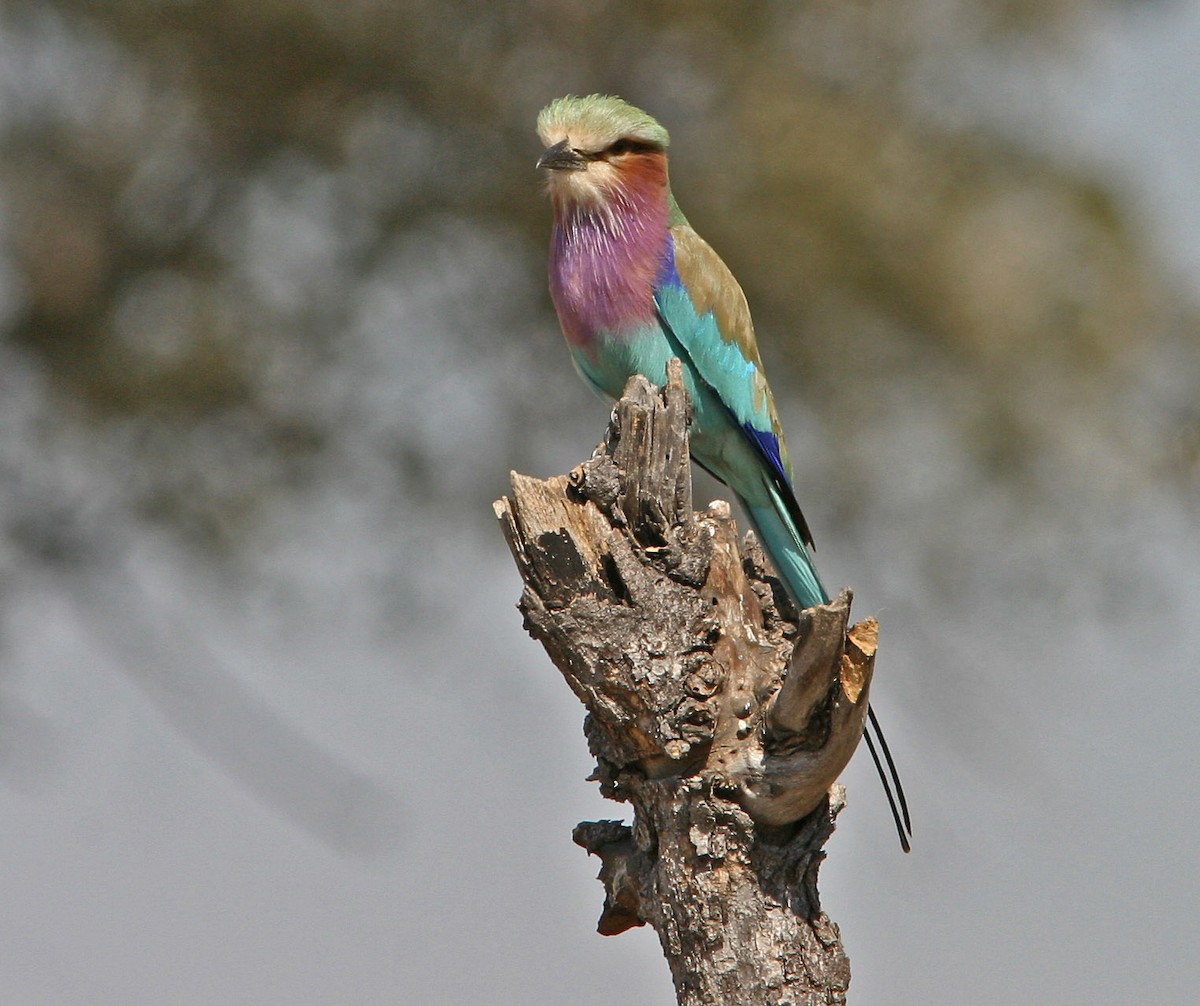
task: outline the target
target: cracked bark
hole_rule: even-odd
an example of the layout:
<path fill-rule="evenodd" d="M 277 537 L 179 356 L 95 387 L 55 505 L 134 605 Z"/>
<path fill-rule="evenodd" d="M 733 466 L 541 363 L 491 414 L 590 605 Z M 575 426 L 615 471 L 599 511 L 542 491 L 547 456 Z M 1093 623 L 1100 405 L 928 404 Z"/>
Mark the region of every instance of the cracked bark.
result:
<path fill-rule="evenodd" d="M 611 821 L 581 823 L 574 841 L 600 858 L 606 898 L 598 929 L 607 936 L 647 923 L 657 931 L 682 1005 L 844 1003 L 851 973 L 837 926 L 822 912 L 817 885 L 818 869 L 845 795 L 836 781 L 862 735 L 878 631 L 873 618 L 847 628 L 851 596 L 847 590 L 833 603 L 797 613 L 779 585 L 765 573 L 762 554 L 752 542 L 743 550 L 726 503 L 693 512 L 687 438 L 688 404 L 675 362 L 662 392 L 640 377 L 631 379 L 594 456 L 567 475 L 542 481 L 512 473 L 512 494 L 494 504 L 525 585 L 520 607 L 526 623 L 587 709 L 585 730 L 603 795 L 633 806 L 633 826 Z"/>

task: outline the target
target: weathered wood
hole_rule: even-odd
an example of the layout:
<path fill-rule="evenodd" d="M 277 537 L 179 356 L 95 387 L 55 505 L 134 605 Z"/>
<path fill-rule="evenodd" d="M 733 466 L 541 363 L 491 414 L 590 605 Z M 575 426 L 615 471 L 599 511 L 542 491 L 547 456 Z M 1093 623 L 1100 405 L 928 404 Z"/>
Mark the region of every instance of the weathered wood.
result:
<path fill-rule="evenodd" d="M 520 605 L 527 624 L 588 710 L 585 729 L 603 794 L 633 805 L 633 825 L 598 821 L 577 826 L 574 840 L 601 859 L 606 899 L 598 930 L 608 936 L 649 922 L 658 932 L 682 1005 L 844 1003 L 850 968 L 836 927 L 820 908 L 816 875 L 844 795 L 834 783 L 862 735 L 878 630 L 873 619 L 847 629 L 851 597 L 847 590 L 834 602 L 796 615 L 778 584 L 764 573 L 758 547 L 741 549 L 735 524 L 725 503 L 693 513 L 687 439 L 688 405 L 676 362 L 662 392 L 635 376 L 618 402 L 604 444 L 568 476 L 539 480 L 512 473 L 512 494 L 495 505 L 525 586 Z"/>

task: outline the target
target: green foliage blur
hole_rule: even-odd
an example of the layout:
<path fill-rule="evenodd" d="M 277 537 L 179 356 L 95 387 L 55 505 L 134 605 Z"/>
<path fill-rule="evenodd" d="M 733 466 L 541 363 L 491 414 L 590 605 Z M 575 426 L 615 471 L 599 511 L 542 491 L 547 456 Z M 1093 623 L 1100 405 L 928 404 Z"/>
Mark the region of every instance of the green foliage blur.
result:
<path fill-rule="evenodd" d="M 365 402 L 392 418 L 376 431 L 402 505 L 476 514 L 502 489 L 503 472 L 530 460 L 526 443 L 582 395 L 558 347 L 542 274 L 549 216 L 534 171 L 536 110 L 561 92 L 610 91 L 646 107 L 672 130 L 675 192 L 693 222 L 727 260 L 747 291 L 774 383 L 796 391 L 838 458 L 824 486 L 831 520 L 851 520 L 879 474 L 880 433 L 915 411 L 934 410 L 984 485 L 1000 483 L 1033 500 L 1067 470 L 1121 493 L 1153 480 L 1187 487 L 1200 473 L 1200 430 L 1189 377 L 1172 396 L 1154 390 L 1154 367 L 1195 375 L 1193 307 L 1162 279 L 1120 201 L 1097 180 L 1010 138 L 932 114 L 921 73 L 957 51 L 1002 49 L 1018 40 L 1066 48 L 1085 3 L 982 0 L 937 5 L 676 3 L 261 0 L 257 2 L 23 0 L 1 14 L 11 68 L 0 123 L 0 191 L 4 353 L 44 389 L 38 449 L 96 455 L 109 486 L 137 513 L 210 550 L 242 543 L 263 508 L 316 477 L 351 437 L 339 430 L 370 377 L 356 338 L 373 304 L 391 304 L 394 384 L 410 374 L 413 389 Z M 45 492 L 28 491 L 7 530 L 48 555 L 70 554 L 66 527 L 45 523 Z M 426 424 L 458 427 L 448 441 Z"/>

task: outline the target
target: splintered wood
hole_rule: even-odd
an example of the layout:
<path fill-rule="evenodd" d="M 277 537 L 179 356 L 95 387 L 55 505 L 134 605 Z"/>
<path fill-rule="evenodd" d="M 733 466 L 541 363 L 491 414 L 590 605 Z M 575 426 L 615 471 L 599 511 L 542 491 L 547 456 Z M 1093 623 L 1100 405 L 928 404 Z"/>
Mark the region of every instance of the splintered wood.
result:
<path fill-rule="evenodd" d="M 874 619 L 847 628 L 851 597 L 847 590 L 834 603 L 798 613 L 768 573 L 756 545 L 743 552 L 735 523 L 723 503 L 693 513 L 687 435 L 689 408 L 676 361 L 663 391 L 635 376 L 617 405 L 604 444 L 570 475 L 541 480 L 513 473 L 511 495 L 494 504 L 525 586 L 520 605 L 526 624 L 589 712 L 584 725 L 603 794 L 633 806 L 633 826 L 613 822 L 581 823 L 574 839 L 601 859 L 607 901 L 598 929 L 608 935 L 648 922 L 658 931 L 682 1004 L 844 1003 L 850 970 L 836 927 L 821 911 L 816 883 L 818 866 L 843 800 L 835 782 L 861 738 L 878 635 Z"/>

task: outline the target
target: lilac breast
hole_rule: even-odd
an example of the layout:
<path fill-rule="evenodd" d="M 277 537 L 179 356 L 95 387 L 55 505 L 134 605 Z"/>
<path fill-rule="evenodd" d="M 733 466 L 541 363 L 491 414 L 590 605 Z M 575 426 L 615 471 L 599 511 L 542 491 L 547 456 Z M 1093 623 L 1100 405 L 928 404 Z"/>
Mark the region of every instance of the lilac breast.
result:
<path fill-rule="evenodd" d="M 552 237 L 549 268 L 550 290 L 567 341 L 579 349 L 591 349 L 598 333 L 621 336 L 653 322 L 655 315 L 654 284 L 671 254 L 665 195 L 661 189 L 642 197 L 622 191 L 602 207 L 569 207 L 556 221 Z"/>

